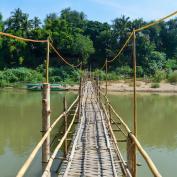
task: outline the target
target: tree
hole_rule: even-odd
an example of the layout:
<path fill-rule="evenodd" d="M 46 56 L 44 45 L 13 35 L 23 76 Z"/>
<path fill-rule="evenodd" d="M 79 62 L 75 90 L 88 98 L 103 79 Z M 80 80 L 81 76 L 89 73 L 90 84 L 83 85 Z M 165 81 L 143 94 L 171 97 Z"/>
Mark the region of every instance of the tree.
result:
<path fill-rule="evenodd" d="M 93 54 L 95 50 L 94 51 L 93 43 L 90 39 L 89 37 L 83 36 L 82 34 L 78 34 L 75 36 L 75 40 L 74 40 L 75 42 L 73 44 L 73 53 L 86 64 L 87 62 L 88 57 L 92 54 Z"/>

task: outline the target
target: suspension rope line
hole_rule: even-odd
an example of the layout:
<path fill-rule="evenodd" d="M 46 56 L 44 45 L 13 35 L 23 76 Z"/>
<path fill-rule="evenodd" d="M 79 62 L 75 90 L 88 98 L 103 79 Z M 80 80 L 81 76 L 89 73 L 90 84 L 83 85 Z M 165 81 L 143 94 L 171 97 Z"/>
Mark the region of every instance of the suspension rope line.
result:
<path fill-rule="evenodd" d="M 0 32 L 0 35 L 3 36 L 18 40 L 19 41 L 29 42 L 38 43 L 46 43 L 49 41 L 47 40 L 37 40 L 25 38 L 16 36 L 8 33 Z"/>
<path fill-rule="evenodd" d="M 66 59 L 62 57 L 62 56 L 52 44 L 50 42 L 50 46 L 58 56 L 64 63 L 72 67 L 72 68 L 76 68 L 80 66 L 82 62 L 77 65 L 70 64 Z"/>
<path fill-rule="evenodd" d="M 162 18 L 160 18 L 160 19 L 153 22 L 149 24 L 134 30 L 135 33 L 142 31 L 156 25 L 156 24 L 160 24 L 159 23 L 164 21 L 165 20 L 175 15 L 177 15 L 177 11 L 174 12 Z M 118 58 L 123 51 L 126 47 L 128 44 L 128 43 L 132 37 L 133 35 L 133 31 L 132 31 L 128 38 L 121 49 L 120 49 L 118 53 L 112 60 L 108 60 L 107 62 L 109 63 L 113 62 L 116 58 Z"/>
<path fill-rule="evenodd" d="M 177 11 L 174 12 L 164 17 L 149 24 L 139 28 L 135 30 L 135 32 L 139 32 L 143 30 L 147 29 L 155 25 L 160 23 L 161 22 L 162 22 L 167 19 L 175 15 L 177 15 Z"/>
<path fill-rule="evenodd" d="M 125 49 L 133 35 L 133 32 L 131 32 L 128 38 L 121 49 L 120 49 L 118 53 L 112 60 L 108 60 L 107 62 L 109 63 L 113 62 L 116 58 L 118 58 L 124 49 Z"/>

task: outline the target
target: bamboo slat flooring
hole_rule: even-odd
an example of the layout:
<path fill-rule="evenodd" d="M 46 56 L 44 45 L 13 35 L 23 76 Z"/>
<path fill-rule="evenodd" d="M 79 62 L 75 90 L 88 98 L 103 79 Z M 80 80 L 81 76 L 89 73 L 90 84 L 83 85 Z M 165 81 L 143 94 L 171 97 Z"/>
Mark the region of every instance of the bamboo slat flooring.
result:
<path fill-rule="evenodd" d="M 116 177 L 123 176 L 123 174 L 120 166 L 120 162 L 116 154 L 112 140 L 108 132 L 107 124 L 105 116 L 98 102 L 96 97 L 94 88 L 91 82 L 89 80 L 84 87 L 80 113 L 81 117 L 72 142 L 72 147 L 69 153 L 68 152 L 67 160 L 64 161 L 62 165 L 59 173 L 59 177 L 97 177 L 95 176 L 102 177 Z"/>

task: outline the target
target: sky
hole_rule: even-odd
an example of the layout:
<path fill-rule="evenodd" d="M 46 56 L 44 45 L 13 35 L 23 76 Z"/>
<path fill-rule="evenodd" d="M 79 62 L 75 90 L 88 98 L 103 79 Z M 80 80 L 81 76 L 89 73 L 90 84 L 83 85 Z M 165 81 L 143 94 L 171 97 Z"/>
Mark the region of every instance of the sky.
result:
<path fill-rule="evenodd" d="M 92 20 L 96 20 L 102 22 L 106 22 L 110 23 L 117 17 L 124 15 L 128 16 L 132 19 L 138 18 L 142 18 L 147 21 L 158 19 L 171 13 L 177 10 L 177 0 L 1 0 L 0 7 L 0 11 L 5 19 L 10 16 L 10 12 L 17 8 L 21 8 L 25 12 L 29 14 L 31 19 L 35 16 L 39 17 L 43 20 L 47 14 L 55 12 L 59 14 L 62 9 L 69 7 L 73 10 L 82 11 L 86 14 L 88 19 Z"/>

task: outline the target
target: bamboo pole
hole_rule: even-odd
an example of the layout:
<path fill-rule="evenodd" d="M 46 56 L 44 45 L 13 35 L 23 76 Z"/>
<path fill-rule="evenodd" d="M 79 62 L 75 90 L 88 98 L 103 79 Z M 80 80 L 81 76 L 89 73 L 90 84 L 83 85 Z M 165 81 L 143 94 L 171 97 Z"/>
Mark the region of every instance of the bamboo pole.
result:
<path fill-rule="evenodd" d="M 119 116 L 110 103 L 109 103 L 111 108 L 113 112 L 120 121 L 121 123 L 124 127 L 127 132 L 128 132 L 129 136 L 129 142 L 131 142 L 135 145 L 142 156 L 148 165 L 148 166 L 152 173 L 155 177 L 162 177 L 158 170 L 151 159 L 147 153 L 143 148 L 138 140 L 133 134 L 128 127 L 121 117 Z M 102 102 L 102 106 L 105 112 L 106 112 L 106 110 L 103 103 Z M 109 98 L 105 97 L 104 93 L 101 92 L 102 95 L 107 99 Z M 130 148 L 130 145 L 129 146 Z"/>
<path fill-rule="evenodd" d="M 136 175 L 136 154 L 135 156 L 136 152 L 135 153 L 136 149 L 135 144 L 134 142 L 130 136 L 130 134 L 128 134 L 127 141 L 127 165 L 130 172 L 132 176 L 133 177 L 137 176 Z"/>
<path fill-rule="evenodd" d="M 68 125 L 67 116 L 67 112 L 66 114 L 67 106 L 66 97 L 65 95 L 63 99 L 63 103 L 64 113 L 65 113 L 64 115 L 64 119 L 65 129 L 64 131 L 66 134 Z M 64 155 L 66 158 L 67 154 L 67 145 L 68 147 L 67 142 L 67 135 L 64 143 Z"/>
<path fill-rule="evenodd" d="M 49 129 L 50 127 L 50 111 L 51 113 L 50 108 L 50 84 L 48 83 L 44 83 L 42 87 L 42 136 L 44 136 Z M 42 168 L 44 172 L 44 168 L 45 170 L 47 164 L 50 157 L 50 134 L 48 134 L 48 135 L 42 146 Z"/>
<path fill-rule="evenodd" d="M 108 106 L 109 116 L 109 120 L 111 124 L 112 122 L 112 114 L 110 104 L 108 102 Z"/>
<path fill-rule="evenodd" d="M 81 104 L 82 94 L 82 85 L 83 81 L 82 83 L 83 79 L 82 73 L 80 75 L 79 90 L 79 94 L 78 92 L 79 98 L 79 105 L 78 110 L 79 108 L 78 113 L 79 116 L 78 117 L 79 120 L 80 118 Z M 82 71 L 82 64 L 83 66 L 82 62 L 81 65 L 80 70 Z"/>
<path fill-rule="evenodd" d="M 49 57 L 50 53 L 50 41 L 48 37 L 47 42 L 47 50 L 46 63 L 46 83 L 49 83 L 49 59 L 50 55 Z"/>
<path fill-rule="evenodd" d="M 136 34 L 134 29 L 133 31 L 133 41 L 132 45 L 133 57 L 133 132 L 136 138 L 137 134 L 137 110 L 136 93 Z M 136 177 L 136 147 L 134 143 L 134 142 L 131 141 L 129 137 L 128 136 L 127 147 L 127 151 L 130 153 L 127 153 L 127 161 L 130 172 L 131 170 L 132 177 Z"/>
<path fill-rule="evenodd" d="M 77 106 L 75 110 L 75 112 L 72 120 L 69 126 L 67 131 L 66 132 L 57 146 L 54 151 L 50 158 L 45 170 L 42 175 L 42 177 L 48 177 L 49 173 L 50 175 L 50 170 L 53 162 L 58 152 L 67 136 L 70 131 L 72 126 L 73 126 L 76 116 L 77 116 L 78 106 Z"/>
<path fill-rule="evenodd" d="M 108 85 L 107 81 L 108 77 L 107 79 L 108 69 L 108 63 L 106 58 L 106 94 L 105 94 L 107 97 L 107 89 Z"/>
<path fill-rule="evenodd" d="M 136 137 L 137 135 L 137 108 L 136 93 L 136 35 L 134 30 L 133 32 L 133 74 L 134 72 L 133 78 L 134 94 L 133 103 L 134 101 L 133 112 L 133 116 L 134 114 L 133 121 L 133 126 L 134 130 L 133 132 Z"/>
<path fill-rule="evenodd" d="M 17 177 L 23 177 L 25 173 L 31 164 L 34 159 L 34 158 L 44 142 L 47 138 L 50 133 L 56 125 L 61 119 L 64 115 L 64 113 L 63 113 L 54 121 L 49 129 L 38 143 L 33 150 L 26 161 L 25 162 L 21 168 L 18 172 L 16 176 Z M 79 98 L 80 97 L 77 97 L 68 109 L 67 112 L 68 113 L 74 106 L 77 102 Z"/>
<path fill-rule="evenodd" d="M 151 159 L 147 153 L 143 148 L 135 136 L 131 133 L 130 132 L 129 136 L 132 140 L 136 146 L 138 150 L 146 162 L 149 168 L 155 177 L 162 177 L 162 175 L 161 175 Z"/>

